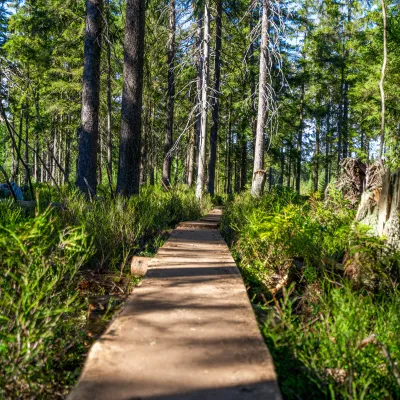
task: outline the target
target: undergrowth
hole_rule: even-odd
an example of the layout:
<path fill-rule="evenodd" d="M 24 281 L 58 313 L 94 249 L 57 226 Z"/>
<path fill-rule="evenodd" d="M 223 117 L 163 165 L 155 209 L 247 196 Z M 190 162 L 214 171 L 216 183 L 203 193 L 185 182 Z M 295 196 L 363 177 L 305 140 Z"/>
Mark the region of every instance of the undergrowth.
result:
<path fill-rule="evenodd" d="M 129 275 L 129 258 L 135 254 L 152 255 L 165 238 L 165 232 L 182 220 L 198 218 L 211 204 L 207 197 L 202 209 L 191 190 L 180 188 L 166 192 L 158 189 L 143 187 L 140 195 L 129 198 L 113 198 L 100 188 L 99 196 L 92 201 L 86 201 L 83 196 L 73 189 L 63 188 L 61 194 L 50 187 L 36 187 L 39 206 L 34 210 L 23 210 L 10 202 L 0 202 L 0 306 L 0 398 L 11 399 L 50 399 L 63 398 L 77 379 L 92 339 L 88 335 L 86 321 L 88 306 L 88 296 L 95 294 L 113 294 L 116 288 L 121 288 L 121 278 L 126 283 L 121 291 L 129 291 L 135 283 Z M 93 280 L 104 282 L 93 286 Z M 111 280 L 113 285 L 104 284 Z"/>
<path fill-rule="evenodd" d="M 289 190 L 277 188 L 256 200 L 244 193 L 226 204 L 221 229 L 239 264 L 252 300 L 260 311 L 262 332 L 273 356 L 282 393 L 285 399 L 394 399 L 400 397 L 400 379 L 397 363 L 400 358 L 399 342 L 400 336 L 400 303 L 398 295 L 399 254 L 386 247 L 384 239 L 371 237 L 366 227 L 354 223 L 354 210 L 341 197 L 339 193 L 332 193 L 326 202 L 316 197 L 304 198 Z"/>

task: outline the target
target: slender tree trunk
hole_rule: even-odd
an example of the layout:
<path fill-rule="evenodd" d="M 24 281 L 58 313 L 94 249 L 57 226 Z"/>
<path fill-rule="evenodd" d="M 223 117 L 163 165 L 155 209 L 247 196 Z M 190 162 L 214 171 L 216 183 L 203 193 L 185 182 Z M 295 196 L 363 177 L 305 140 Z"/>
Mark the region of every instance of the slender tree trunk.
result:
<path fill-rule="evenodd" d="M 99 132 L 99 139 L 98 158 L 98 184 L 102 184 L 103 174 L 102 176 L 103 158 L 103 146 L 104 148 L 103 141 L 103 136 L 101 132 Z"/>
<path fill-rule="evenodd" d="M 64 168 L 65 172 L 65 183 L 69 183 L 70 172 L 70 168 L 71 150 L 71 140 L 68 134 L 67 133 L 66 144 L 65 164 Z"/>
<path fill-rule="evenodd" d="M 76 184 L 79 189 L 87 195 L 91 192 L 91 195 L 95 194 L 97 186 L 97 160 L 98 150 L 99 122 L 100 78 L 101 43 L 102 29 L 102 14 L 103 0 L 86 0 L 86 21 L 84 51 L 84 63 L 83 86 L 82 98 L 81 125 L 79 135 L 79 150 L 77 170 L 77 179 Z"/>
<path fill-rule="evenodd" d="M 303 81 L 301 88 L 300 108 L 299 117 L 299 125 L 297 143 L 297 156 L 296 179 L 296 191 L 300 194 L 301 172 L 302 149 L 303 124 L 303 120 L 304 116 L 303 117 L 304 109 L 304 105 L 305 85 Z"/>
<path fill-rule="evenodd" d="M 210 153 L 208 173 L 208 191 L 212 197 L 215 191 L 215 178 L 216 160 L 218 139 L 219 117 L 219 101 L 221 65 L 220 61 L 222 41 L 222 0 L 217 0 L 216 30 L 215 54 L 214 79 L 214 83 L 212 103 L 212 119 L 213 123 L 211 128 L 210 139 Z"/>
<path fill-rule="evenodd" d="M 194 170 L 195 149 L 195 138 L 196 132 L 194 129 L 193 131 L 190 135 L 189 142 L 189 147 L 188 168 L 188 176 L 187 183 L 190 188 L 193 184 Z"/>
<path fill-rule="evenodd" d="M 27 167 L 25 168 L 24 181 L 25 184 L 28 184 L 30 172 L 29 157 L 29 106 L 28 99 L 26 96 L 25 109 L 25 160 L 24 160 Z"/>
<path fill-rule="evenodd" d="M 19 133 L 17 146 L 14 146 L 17 148 L 15 148 L 17 156 L 15 174 L 15 179 L 18 179 L 19 177 L 19 167 L 20 161 L 18 155 L 19 154 L 21 153 L 22 139 L 23 133 L 23 117 L 24 115 L 23 108 L 22 106 L 20 111 L 19 128 Z"/>
<path fill-rule="evenodd" d="M 58 118 L 57 116 L 56 123 L 56 127 L 54 133 L 52 154 L 52 158 L 51 165 L 52 163 L 51 174 L 55 180 L 57 179 L 56 175 L 58 171 L 56 167 L 56 163 L 58 152 L 58 137 L 57 139 L 58 131 L 58 126 L 57 122 Z M 54 185 L 54 182 L 52 182 L 52 185 Z"/>
<path fill-rule="evenodd" d="M 349 153 L 349 99 L 348 95 L 349 89 L 349 84 L 348 79 L 346 75 L 346 71 L 344 68 L 344 75 L 343 98 L 343 126 L 342 130 L 343 152 L 343 159 L 348 157 Z M 344 67 L 345 69 L 348 62 L 349 54 L 348 46 L 345 46 L 350 38 L 350 34 L 346 29 L 345 36 L 345 40 L 344 47 L 345 45 L 344 56 Z M 347 18 L 348 26 L 350 26 L 351 20 L 352 0 L 347 0 Z"/>
<path fill-rule="evenodd" d="M 338 137 L 337 160 L 337 170 L 339 173 L 340 167 L 340 163 L 342 159 L 343 153 L 342 155 L 343 143 L 343 114 L 344 92 L 344 60 L 342 60 L 341 72 L 340 93 L 339 113 L 338 118 Z"/>
<path fill-rule="evenodd" d="M 348 97 L 349 85 L 347 81 L 347 79 L 344 84 L 343 97 L 343 130 L 342 128 L 343 136 L 342 134 L 343 140 L 342 139 L 343 144 L 343 159 L 348 157 L 349 151 L 349 101 Z"/>
<path fill-rule="evenodd" d="M 385 130 L 385 99 L 384 84 L 385 76 L 387 61 L 387 20 L 385 0 L 381 0 L 382 11 L 383 27 L 383 59 L 381 73 L 381 78 L 379 84 L 381 100 L 381 124 L 380 141 L 379 156 L 379 160 L 382 160 L 383 152 L 384 148 Z"/>
<path fill-rule="evenodd" d="M 149 164 L 150 162 L 149 171 L 149 175 L 150 185 L 154 186 L 155 180 L 154 172 L 155 156 L 154 134 L 153 130 L 154 126 L 154 105 L 150 103 L 150 117 L 149 115 L 150 123 L 150 138 L 151 146 L 149 150 L 150 154 L 149 155 Z"/>
<path fill-rule="evenodd" d="M 110 0 L 106 0 L 106 6 L 107 16 L 106 14 L 107 22 L 107 84 L 107 163 L 108 173 L 112 186 L 113 179 L 112 156 L 112 101 L 111 78 L 111 47 L 110 40 L 111 42 L 109 25 L 110 23 Z"/>
<path fill-rule="evenodd" d="M 196 187 L 196 195 L 197 199 L 201 200 L 203 196 L 204 185 L 206 176 L 206 152 L 207 130 L 207 120 L 208 108 L 207 103 L 209 75 L 209 58 L 210 36 L 210 13 L 209 0 L 204 0 L 204 26 L 203 49 L 202 87 L 201 96 L 201 130 L 199 148 L 199 157 L 197 178 Z"/>
<path fill-rule="evenodd" d="M 290 188 L 291 186 L 291 177 L 292 171 L 291 166 L 292 168 L 291 152 L 292 154 L 291 148 L 292 148 L 291 144 L 289 144 L 288 149 L 288 172 L 287 187 Z"/>
<path fill-rule="evenodd" d="M 15 146 L 13 141 L 12 140 L 11 147 L 12 164 L 11 171 L 11 178 L 10 176 L 11 181 L 15 181 L 16 177 L 16 156 L 15 152 L 16 152 Z M 15 116 L 13 112 L 12 126 L 15 131 Z"/>
<path fill-rule="evenodd" d="M 145 26 L 145 2 L 142 0 L 127 0 L 126 13 L 126 21 L 124 50 L 124 79 L 122 99 L 121 122 L 120 142 L 117 193 L 127 196 L 139 193 L 140 169 L 141 116 L 143 79 L 144 44 Z"/>
<path fill-rule="evenodd" d="M 195 100 L 196 114 L 195 122 L 196 142 L 196 163 L 198 168 L 199 148 L 201 132 L 201 106 L 202 84 L 203 59 L 202 54 L 203 32 L 203 27 L 204 23 L 203 18 L 203 13 L 200 9 L 198 13 L 197 26 L 196 39 L 195 43 L 196 47 L 196 60 L 195 60 L 197 72 L 196 83 L 196 96 Z"/>
<path fill-rule="evenodd" d="M 247 178 L 247 143 L 244 132 L 241 136 L 241 154 L 240 158 L 241 162 L 240 169 L 240 190 L 245 190 Z"/>
<path fill-rule="evenodd" d="M 314 192 L 318 191 L 319 185 L 318 186 L 319 180 L 319 162 L 320 142 L 320 125 L 321 125 L 320 121 L 320 117 L 318 115 L 316 123 L 316 134 L 314 156 L 314 163 L 313 161 L 314 171 L 313 177 L 314 179 Z"/>
<path fill-rule="evenodd" d="M 252 112 L 251 118 L 252 140 L 252 145 L 253 157 L 255 150 L 256 135 L 257 129 L 257 121 L 256 92 L 256 79 L 254 71 L 255 65 L 254 47 L 254 43 L 251 39 L 249 50 L 250 79 L 251 102 Z M 250 4 L 250 14 L 249 21 L 250 33 L 251 35 L 254 28 L 253 13 L 252 5 Z M 252 4 L 253 0 L 250 0 Z"/>
<path fill-rule="evenodd" d="M 40 171 L 40 182 L 44 183 L 46 178 L 45 171 L 46 171 L 44 167 L 42 167 Z M 42 151 L 41 156 L 42 160 L 45 160 L 45 153 L 46 152 Z"/>
<path fill-rule="evenodd" d="M 231 117 L 231 102 L 230 100 L 230 104 L 228 120 L 227 142 L 227 178 L 226 193 L 231 195 L 232 191 L 232 162 L 231 158 L 232 136 L 231 122 L 232 124 Z"/>
<path fill-rule="evenodd" d="M 253 173 L 251 193 L 253 197 L 260 197 L 263 193 L 265 183 L 264 158 L 264 131 L 266 123 L 266 116 L 268 104 L 268 95 L 267 91 L 268 69 L 267 61 L 268 55 L 268 40 L 269 36 L 268 32 L 269 28 L 268 19 L 268 14 L 269 0 L 263 0 L 262 20 L 261 29 L 260 67 L 259 78 L 258 116 L 257 121 L 256 139 L 254 159 Z"/>
<path fill-rule="evenodd" d="M 175 42 L 176 20 L 175 0 L 170 0 L 169 32 L 168 45 L 167 43 L 168 79 L 167 121 L 166 125 L 164 143 L 164 151 L 163 170 L 162 181 L 165 186 L 169 186 L 171 183 L 171 167 L 172 159 L 168 154 L 172 146 L 173 138 L 174 107 L 175 87 L 175 76 L 174 72 L 176 47 Z"/>
<path fill-rule="evenodd" d="M 328 112 L 326 118 L 326 127 L 325 148 L 325 189 L 329 183 L 330 178 L 329 174 L 330 156 L 330 150 L 331 134 L 330 129 L 331 131 L 330 122 L 330 113 L 331 107 L 329 104 Z"/>

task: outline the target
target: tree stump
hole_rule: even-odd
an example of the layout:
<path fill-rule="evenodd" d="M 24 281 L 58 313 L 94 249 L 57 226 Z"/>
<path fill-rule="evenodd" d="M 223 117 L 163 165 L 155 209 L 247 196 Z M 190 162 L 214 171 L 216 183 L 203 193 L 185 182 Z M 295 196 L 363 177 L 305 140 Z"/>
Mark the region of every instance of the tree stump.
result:
<path fill-rule="evenodd" d="M 366 187 L 361 197 L 361 201 L 357 211 L 356 221 L 370 227 L 372 233 L 376 236 L 380 236 L 384 235 L 387 239 L 388 244 L 397 250 L 400 249 L 400 220 L 399 216 L 400 208 L 400 169 L 392 173 L 380 163 L 375 163 L 367 168 L 366 175 Z"/>

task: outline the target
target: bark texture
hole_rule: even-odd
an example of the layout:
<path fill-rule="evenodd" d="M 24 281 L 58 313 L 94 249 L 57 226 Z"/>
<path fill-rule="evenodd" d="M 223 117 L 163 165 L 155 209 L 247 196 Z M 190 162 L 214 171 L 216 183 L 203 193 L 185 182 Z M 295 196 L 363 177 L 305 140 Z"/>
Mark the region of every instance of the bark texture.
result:
<path fill-rule="evenodd" d="M 220 60 L 222 43 L 222 0 L 217 0 L 216 30 L 215 55 L 214 78 L 214 83 L 212 103 L 212 125 L 210 135 L 210 153 L 208 173 L 208 191 L 213 197 L 215 190 L 215 177 L 216 161 L 218 137 L 219 121 L 219 100 L 220 84 L 221 64 Z"/>
<path fill-rule="evenodd" d="M 163 172 L 162 178 L 164 186 L 169 186 L 171 183 L 171 167 L 172 159 L 168 154 L 172 146 L 173 138 L 174 107 L 175 87 L 175 76 L 174 72 L 175 60 L 175 52 L 176 50 L 175 41 L 176 19 L 175 0 L 170 0 L 169 32 L 168 47 L 167 55 L 168 53 L 168 87 L 167 114 L 168 112 L 164 142 L 164 149 Z"/>
<path fill-rule="evenodd" d="M 126 196 L 139 193 L 140 179 L 140 156 L 141 134 L 141 119 L 143 76 L 144 39 L 145 29 L 145 0 L 127 0 L 126 13 L 126 23 L 124 45 L 124 81 L 122 99 L 120 143 L 117 188 L 117 193 Z"/>
<path fill-rule="evenodd" d="M 396 250 L 400 249 L 400 176 L 400 169 L 393 173 L 386 169 L 379 161 L 368 167 L 366 174 L 365 190 L 362 195 L 356 218 L 357 221 L 370 227 L 373 234 L 377 236 L 384 235 L 387 239 L 389 245 L 393 246 Z"/>
<path fill-rule="evenodd" d="M 100 72 L 101 40 L 102 30 L 102 12 L 103 0 L 86 0 L 86 21 L 84 51 L 84 68 L 81 117 L 82 122 L 79 132 L 79 151 L 77 167 L 77 178 L 76 185 L 84 194 L 95 194 L 97 183 L 97 160 L 99 128 L 98 130 L 99 112 Z"/>
<path fill-rule="evenodd" d="M 210 13 L 209 0 L 205 0 L 204 5 L 204 29 L 203 48 L 202 79 L 201 102 L 201 127 L 199 145 L 199 149 L 198 170 L 196 186 L 196 195 L 197 199 L 202 199 L 206 175 L 206 150 L 207 128 L 207 117 L 208 109 L 207 102 L 209 74 L 209 64 L 210 30 Z"/>
<path fill-rule="evenodd" d="M 267 84 L 268 76 L 268 14 L 269 0 L 263 0 L 262 20 L 261 29 L 260 67 L 259 78 L 259 87 L 258 110 L 257 125 L 255 147 L 252 185 L 251 192 L 252 196 L 257 197 L 261 196 L 263 194 L 266 176 L 264 169 L 264 133 L 266 122 L 268 102 Z"/>

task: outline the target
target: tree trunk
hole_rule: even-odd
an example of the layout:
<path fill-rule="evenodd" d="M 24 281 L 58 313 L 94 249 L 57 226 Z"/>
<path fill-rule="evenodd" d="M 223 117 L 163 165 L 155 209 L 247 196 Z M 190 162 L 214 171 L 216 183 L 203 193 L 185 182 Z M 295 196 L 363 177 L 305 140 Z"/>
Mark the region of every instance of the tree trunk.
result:
<path fill-rule="evenodd" d="M 24 177 L 24 182 L 27 186 L 29 179 L 30 172 L 29 163 L 29 114 L 29 110 L 28 97 L 26 97 L 25 110 L 25 158 L 24 160 L 26 165 Z"/>
<path fill-rule="evenodd" d="M 387 60 L 387 23 L 386 8 L 385 1 L 381 0 L 382 11 L 383 25 L 383 59 L 381 71 L 381 78 L 379 84 L 381 100 L 381 124 L 380 141 L 379 156 L 379 160 L 382 160 L 383 152 L 384 148 L 385 128 L 385 98 L 384 85 L 385 75 Z"/>
<path fill-rule="evenodd" d="M 195 100 L 196 114 L 195 121 L 196 143 L 196 163 L 198 168 L 199 148 L 201 132 L 201 106 L 202 84 L 203 59 L 202 55 L 203 31 L 203 27 L 204 23 L 203 18 L 203 13 L 201 8 L 198 13 L 196 39 L 195 43 L 196 49 L 196 56 L 195 60 L 197 73 L 196 82 L 196 96 Z"/>
<path fill-rule="evenodd" d="M 330 106 L 329 104 L 328 112 L 326 118 L 326 126 L 325 147 L 325 189 L 329 183 L 330 177 L 329 173 L 330 157 L 330 150 L 331 134 L 330 129 L 331 131 L 330 124 Z"/>
<path fill-rule="evenodd" d="M 199 146 L 199 150 L 198 167 L 196 187 L 196 195 L 197 199 L 201 200 L 203 196 L 204 185 L 206 176 L 206 151 L 207 129 L 207 118 L 208 108 L 207 103 L 209 75 L 209 58 L 210 36 L 210 15 L 209 0 L 204 0 L 204 26 L 203 49 L 202 85 L 201 98 L 201 130 Z"/>
<path fill-rule="evenodd" d="M 320 127 L 321 123 L 320 120 L 320 116 L 317 117 L 316 126 L 316 137 L 315 141 L 314 160 L 313 164 L 314 168 L 314 172 L 313 176 L 314 180 L 314 192 L 317 192 L 319 187 L 319 163 L 320 143 Z"/>
<path fill-rule="evenodd" d="M 195 147 L 195 137 L 196 133 L 194 129 L 193 131 L 190 135 L 189 142 L 189 147 L 188 168 L 188 174 L 187 183 L 190 188 L 193 184 L 194 170 Z"/>
<path fill-rule="evenodd" d="M 264 131 L 266 123 L 266 116 L 268 104 L 267 82 L 268 78 L 268 68 L 267 64 L 268 52 L 268 43 L 269 33 L 268 14 L 269 0 L 263 0 L 262 20 L 261 29 L 260 67 L 259 78 L 258 116 L 257 121 L 256 139 L 254 159 L 253 174 L 251 193 L 253 197 L 258 197 L 263 194 L 266 176 L 264 169 Z"/>
<path fill-rule="evenodd" d="M 231 106 L 232 102 L 230 100 L 230 104 L 228 120 L 227 142 L 227 178 L 226 193 L 231 195 L 232 191 L 232 174 L 231 147 L 232 140 L 231 117 Z"/>
<path fill-rule="evenodd" d="M 213 123 L 210 135 L 210 153 L 208 173 L 208 191 L 212 197 L 215 191 L 215 177 L 216 161 L 218 137 L 219 117 L 219 103 L 220 81 L 220 70 L 221 65 L 220 61 L 222 40 L 222 0 L 217 0 L 216 30 L 215 56 L 214 79 L 214 85 L 212 101 L 212 119 Z"/>
<path fill-rule="evenodd" d="M 99 116 L 100 70 L 102 23 L 102 12 L 103 0 L 86 0 L 86 21 L 84 51 L 84 67 L 81 117 L 82 121 L 79 134 L 79 150 L 77 170 L 77 178 L 76 185 L 83 193 L 92 195 L 95 194 L 97 185 L 97 164 L 98 144 L 99 126 L 98 128 Z"/>
<path fill-rule="evenodd" d="M 241 162 L 240 181 L 240 190 L 245 190 L 247 178 L 247 143 L 244 132 L 241 136 L 241 154 L 240 158 Z"/>
<path fill-rule="evenodd" d="M 251 110 L 251 118 L 252 140 L 252 145 L 253 157 L 255 150 L 256 134 L 257 130 L 257 111 L 255 97 L 256 99 L 256 86 L 255 79 L 256 79 L 254 71 L 255 66 L 254 47 L 254 42 L 251 40 L 249 51 L 250 80 Z M 252 4 L 250 6 L 250 15 L 249 20 L 250 36 L 254 28 L 253 15 L 254 12 L 252 8 Z M 251 4 L 253 1 L 251 0 Z"/>
<path fill-rule="evenodd" d="M 391 174 L 389 170 L 384 169 L 380 161 L 367 168 L 365 190 L 362 195 L 356 218 L 357 221 L 370 227 L 373 234 L 379 236 L 384 235 L 387 239 L 389 245 L 393 246 L 396 250 L 400 249 L 400 220 L 399 216 L 400 208 L 400 169 Z"/>
<path fill-rule="evenodd" d="M 175 87 L 175 74 L 174 72 L 176 47 L 175 42 L 176 20 L 175 0 L 170 0 L 169 32 L 167 57 L 168 61 L 168 82 L 167 119 L 164 142 L 164 151 L 163 170 L 162 181 L 165 186 L 169 186 L 171 183 L 171 166 L 172 160 L 169 154 L 168 154 L 172 146 L 173 138 L 174 107 Z"/>
<path fill-rule="evenodd" d="M 110 40 L 111 42 L 109 25 L 110 23 L 110 0 L 106 0 L 106 8 L 107 16 L 106 14 L 107 22 L 107 56 L 107 162 L 108 174 L 110 178 L 110 183 L 112 186 L 113 179 L 112 156 L 112 102 L 111 79 L 111 47 Z"/>
<path fill-rule="evenodd" d="M 145 32 L 145 2 L 142 0 L 127 0 L 126 13 L 126 22 L 124 48 L 124 79 L 122 99 L 120 142 L 117 193 L 126 196 L 139 193 L 140 169 L 141 116 L 143 79 L 144 38 Z"/>
<path fill-rule="evenodd" d="M 299 126 L 297 144 L 297 156 L 296 179 L 296 191 L 300 194 L 301 172 L 302 149 L 303 122 L 304 105 L 305 85 L 303 81 L 301 88 L 300 108 L 299 119 Z"/>

